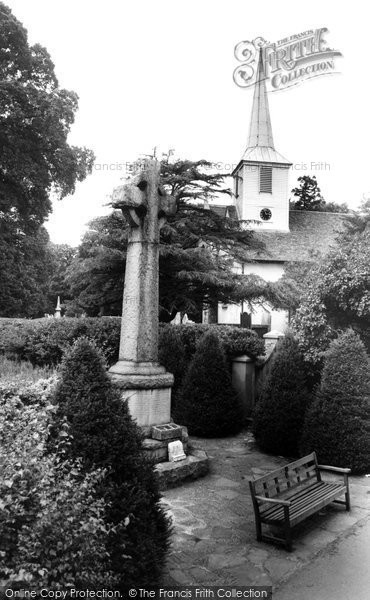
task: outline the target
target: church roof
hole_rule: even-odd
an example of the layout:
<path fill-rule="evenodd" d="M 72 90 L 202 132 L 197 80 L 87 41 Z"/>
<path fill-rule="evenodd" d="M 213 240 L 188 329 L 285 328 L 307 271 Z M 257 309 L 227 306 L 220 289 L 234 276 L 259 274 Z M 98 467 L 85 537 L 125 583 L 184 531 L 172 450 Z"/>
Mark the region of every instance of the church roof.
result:
<path fill-rule="evenodd" d="M 267 147 L 256 146 L 252 148 L 248 147 L 245 151 L 241 161 L 255 162 L 274 163 L 289 165 L 293 164 L 284 157 L 278 152 L 274 148 Z"/>
<path fill-rule="evenodd" d="M 310 211 L 289 211 L 289 232 L 266 230 L 261 231 L 255 230 L 255 237 L 265 245 L 265 249 L 248 254 L 249 259 L 266 262 L 275 262 L 314 261 L 317 254 L 325 255 L 336 242 L 337 235 L 344 229 L 347 215 L 343 213 L 333 213 Z"/>
<path fill-rule="evenodd" d="M 325 255 L 336 242 L 337 235 L 344 230 L 348 215 L 344 213 L 333 213 L 314 211 L 300 211 L 289 211 L 289 223 L 290 231 L 285 232 L 274 230 L 258 230 L 258 225 L 254 230 L 255 238 L 263 243 L 264 248 L 247 252 L 246 259 L 261 262 L 275 262 L 314 261 L 318 254 Z M 228 216 L 236 219 L 236 208 L 232 205 L 211 206 L 210 209 L 222 217 Z"/>

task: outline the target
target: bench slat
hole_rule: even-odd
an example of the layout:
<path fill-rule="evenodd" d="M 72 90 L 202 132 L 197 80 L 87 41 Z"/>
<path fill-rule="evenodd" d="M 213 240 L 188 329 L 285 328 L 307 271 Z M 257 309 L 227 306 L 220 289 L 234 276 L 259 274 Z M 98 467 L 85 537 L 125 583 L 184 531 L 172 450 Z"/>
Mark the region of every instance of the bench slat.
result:
<path fill-rule="evenodd" d="M 293 462 L 288 465 L 289 469 L 291 470 L 298 466 L 305 465 L 311 466 L 312 465 L 317 465 L 316 454 L 313 452 L 305 457 Z M 286 467 L 281 467 L 274 470 L 269 473 L 258 478 L 258 483 L 262 483 L 265 481 L 271 480 L 275 477 L 281 475 L 285 472 Z"/>
<path fill-rule="evenodd" d="M 318 510 L 345 492 L 345 487 L 339 485 L 333 486 L 323 488 L 315 489 L 313 494 L 307 496 L 303 496 L 297 503 L 292 502 L 290 509 L 290 520 L 291 526 Z M 265 510 L 261 515 L 261 520 L 265 522 L 284 522 L 284 513 L 281 507 L 273 507 L 273 510 Z"/>
<path fill-rule="evenodd" d="M 262 482 L 262 485 L 259 481 L 255 482 L 255 488 L 256 494 L 261 495 L 269 494 L 269 497 L 273 497 L 290 489 L 291 490 L 302 485 L 303 482 L 315 479 L 317 481 L 317 472 L 315 466 L 313 466 L 303 472 L 295 473 L 288 473 L 289 477 L 288 478 L 285 474 L 277 475 L 270 480 Z"/>

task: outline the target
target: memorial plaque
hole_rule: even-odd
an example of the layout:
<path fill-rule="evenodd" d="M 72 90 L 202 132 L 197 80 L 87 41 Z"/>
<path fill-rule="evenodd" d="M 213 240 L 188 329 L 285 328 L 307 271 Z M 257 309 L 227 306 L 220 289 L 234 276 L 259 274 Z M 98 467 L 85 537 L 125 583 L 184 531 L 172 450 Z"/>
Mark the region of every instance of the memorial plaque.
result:
<path fill-rule="evenodd" d="M 177 441 L 170 442 L 168 445 L 168 456 L 169 462 L 173 462 L 180 461 L 186 459 L 186 455 L 184 452 L 183 443 L 179 440 L 175 440 Z"/>

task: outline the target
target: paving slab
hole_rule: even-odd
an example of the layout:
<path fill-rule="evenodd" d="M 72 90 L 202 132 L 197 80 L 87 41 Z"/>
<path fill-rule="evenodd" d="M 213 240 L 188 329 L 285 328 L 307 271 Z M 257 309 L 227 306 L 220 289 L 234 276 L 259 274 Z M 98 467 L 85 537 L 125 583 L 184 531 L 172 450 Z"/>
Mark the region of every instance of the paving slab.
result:
<path fill-rule="evenodd" d="M 339 505 L 329 506 L 294 529 L 293 552 L 289 553 L 281 547 L 256 541 L 254 514 L 249 491 L 249 479 L 263 474 L 290 462 L 285 458 L 268 455 L 259 451 L 247 430 L 236 436 L 218 439 L 189 438 L 192 446 L 206 451 L 210 461 L 210 473 L 203 478 L 163 492 L 163 504 L 173 519 L 174 531 L 162 582 L 164 586 L 187 585 L 272 585 L 275 590 L 297 572 L 346 536 L 364 521 L 370 515 L 370 477 L 350 477 L 352 508 L 348 513 Z"/>

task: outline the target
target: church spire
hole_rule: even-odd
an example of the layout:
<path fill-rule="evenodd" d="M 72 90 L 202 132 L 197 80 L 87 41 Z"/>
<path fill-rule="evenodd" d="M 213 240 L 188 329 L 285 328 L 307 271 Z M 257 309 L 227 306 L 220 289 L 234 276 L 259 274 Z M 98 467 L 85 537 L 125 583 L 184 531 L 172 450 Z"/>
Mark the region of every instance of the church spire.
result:
<path fill-rule="evenodd" d="M 242 160 L 256 163 L 278 163 L 284 165 L 291 165 L 291 163 L 278 152 L 275 150 L 272 131 L 266 85 L 266 77 L 263 60 L 262 49 L 260 49 L 253 100 L 247 148 L 242 156 Z"/>
<path fill-rule="evenodd" d="M 274 145 L 271 124 L 266 86 L 265 82 L 266 78 L 264 68 L 262 53 L 262 48 L 260 48 L 253 102 L 250 124 L 247 148 L 260 147 L 268 147 L 274 149 Z"/>

